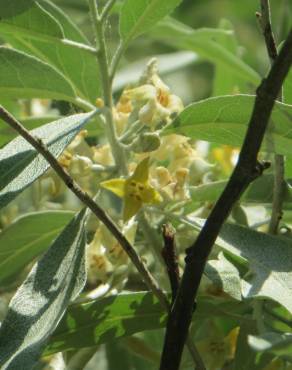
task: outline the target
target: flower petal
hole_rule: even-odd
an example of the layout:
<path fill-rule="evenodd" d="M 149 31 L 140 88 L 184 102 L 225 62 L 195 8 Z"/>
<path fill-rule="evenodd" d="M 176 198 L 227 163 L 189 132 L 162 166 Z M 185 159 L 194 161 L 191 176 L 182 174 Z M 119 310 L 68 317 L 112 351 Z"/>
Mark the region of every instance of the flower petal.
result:
<path fill-rule="evenodd" d="M 136 214 L 142 206 L 142 201 L 141 201 L 129 196 L 126 196 L 124 204 L 123 213 L 123 221 L 126 222 Z"/>
<path fill-rule="evenodd" d="M 158 203 L 162 201 L 162 198 L 157 190 L 151 186 L 147 186 L 141 193 L 142 202 L 145 203 L 151 204 Z"/>
<path fill-rule="evenodd" d="M 126 180 L 124 179 L 112 179 L 110 180 L 104 181 L 100 183 L 101 186 L 109 190 L 118 196 L 122 198 L 125 197 L 125 186 Z"/>
<path fill-rule="evenodd" d="M 143 184 L 147 183 L 149 175 L 149 157 L 148 157 L 144 159 L 137 165 L 137 166 L 134 172 L 130 178 L 132 180 L 139 182 Z"/>

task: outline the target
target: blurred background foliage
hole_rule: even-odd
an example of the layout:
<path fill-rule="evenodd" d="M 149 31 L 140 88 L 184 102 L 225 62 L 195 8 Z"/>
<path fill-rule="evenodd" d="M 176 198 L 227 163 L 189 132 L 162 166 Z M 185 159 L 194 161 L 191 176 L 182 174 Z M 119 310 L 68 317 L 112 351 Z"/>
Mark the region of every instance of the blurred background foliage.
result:
<path fill-rule="evenodd" d="M 224 18 L 229 21 L 234 29 L 236 38 L 241 48 L 242 57 L 248 64 L 262 75 L 268 70 L 269 62 L 261 32 L 254 14 L 259 10 L 259 1 L 209 0 L 184 0 L 172 16 L 176 19 L 195 29 L 202 28 L 217 28 Z M 214 69 L 212 63 L 200 61 L 179 71 L 175 71 L 167 76 L 166 81 L 177 94 L 182 97 L 185 103 L 198 100 L 212 95 L 212 83 L 214 75 Z M 122 60 L 121 67 L 133 62 L 151 56 L 177 51 L 177 49 L 166 46 L 165 43 L 161 43 L 152 39 L 146 34 L 133 41 Z M 278 45 L 285 38 L 292 22 L 292 9 L 290 0 L 271 0 L 272 21 L 275 38 Z M 75 23 L 79 25 L 82 30 L 90 40 L 93 40 L 92 30 L 88 14 L 87 3 L 77 0 L 55 0 L 55 3 L 62 7 L 65 12 L 71 16 Z M 108 41 L 114 48 L 118 41 L 118 16 L 114 13 L 107 30 Z M 119 8 L 123 1 L 119 1 L 115 9 Z"/>

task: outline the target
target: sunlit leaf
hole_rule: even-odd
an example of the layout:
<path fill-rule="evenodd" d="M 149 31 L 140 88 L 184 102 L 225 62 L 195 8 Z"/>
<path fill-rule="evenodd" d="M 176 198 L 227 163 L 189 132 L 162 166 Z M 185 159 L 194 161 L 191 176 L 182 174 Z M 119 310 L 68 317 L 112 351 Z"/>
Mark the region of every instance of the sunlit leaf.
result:
<path fill-rule="evenodd" d="M 21 369 L 32 369 L 38 360 L 44 346 L 63 315 L 69 303 L 75 299 L 84 286 L 86 277 L 85 268 L 85 248 L 84 217 L 85 211 L 82 211 L 71 221 L 46 253 L 34 267 L 27 278 L 11 300 L 7 315 L 0 328 L 0 361 L 1 369 L 17 370 Z"/>
<path fill-rule="evenodd" d="M 49 168 L 48 162 L 40 155 L 36 151 L 27 141 L 20 137 L 18 137 L 5 146 L 0 152 L 0 171 L 1 175 L 0 182 L 0 209 L 6 205 L 28 186 L 32 183 Z M 33 130 L 32 133 L 43 140 L 49 148 L 52 154 L 58 157 L 75 136 L 87 122 L 91 118 L 93 113 L 88 113 L 84 114 L 78 114 L 61 119 L 50 123 Z"/>
<path fill-rule="evenodd" d="M 266 297 L 278 302 L 284 306 L 290 312 L 292 312 L 292 288 L 290 283 L 292 278 L 292 241 L 269 235 L 236 225 L 226 224 L 222 229 L 216 242 L 220 246 L 225 250 L 247 260 L 249 264 L 250 273 L 249 277 L 242 281 L 242 295 L 247 298 L 258 297 Z"/>
<path fill-rule="evenodd" d="M 152 27 L 161 19 L 173 11 L 179 4 L 182 0 L 125 0 L 122 7 L 121 11 L 120 22 L 120 34 L 123 39 L 126 44 L 132 39 L 148 31 Z"/>
<path fill-rule="evenodd" d="M 24 126 L 26 129 L 30 130 L 34 129 L 47 123 L 61 119 L 61 116 L 53 115 L 48 115 L 44 116 L 32 116 L 24 118 L 19 120 Z M 12 139 L 16 137 L 17 135 L 16 131 L 5 123 L 4 121 L 0 120 L 0 147 L 7 143 Z M 7 109 L 11 112 L 12 114 L 11 110 Z"/>
<path fill-rule="evenodd" d="M 44 62 L 53 66 L 64 76 L 69 80 L 77 95 L 83 99 L 93 102 L 100 95 L 99 73 L 96 59 L 94 54 L 74 46 L 69 45 L 62 42 L 64 39 L 88 45 L 88 41 L 78 28 L 62 10 L 49 1 L 45 1 L 40 2 L 35 2 L 33 6 L 18 16 L 0 21 L 0 33 L 3 37 L 7 41 L 16 48 L 36 57 Z"/>
<path fill-rule="evenodd" d="M 166 130 L 164 130 L 164 134 L 168 134 L 175 133 L 185 135 L 193 139 L 207 141 L 235 146 L 241 146 L 247 127 L 253 107 L 255 97 L 251 95 L 230 95 L 211 98 L 194 103 L 186 107 Z M 284 154 L 292 154 L 292 133 L 291 129 L 292 119 L 292 106 L 278 102 L 274 106 L 271 118 L 271 123 L 264 141 L 263 148 L 268 151 Z"/>
<path fill-rule="evenodd" d="M 239 272 L 233 264 L 226 259 L 223 253 L 220 253 L 217 260 L 210 260 L 207 264 L 205 269 L 205 273 L 210 280 L 223 291 L 228 294 L 232 297 L 238 300 L 241 300 L 241 288 Z"/>
<path fill-rule="evenodd" d="M 75 100 L 75 94 L 73 89 L 69 82 L 56 70 L 47 64 L 36 58 L 22 52 L 12 49 L 0 46 L 1 83 L 0 90 L 0 94 L 8 98 L 13 98 L 17 99 L 22 98 L 48 98 L 71 101 Z"/>

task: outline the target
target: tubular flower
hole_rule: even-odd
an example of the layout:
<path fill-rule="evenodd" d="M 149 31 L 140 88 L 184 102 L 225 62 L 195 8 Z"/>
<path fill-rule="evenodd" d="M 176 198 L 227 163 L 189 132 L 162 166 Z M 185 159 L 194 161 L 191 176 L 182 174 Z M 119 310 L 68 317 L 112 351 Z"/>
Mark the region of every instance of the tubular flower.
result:
<path fill-rule="evenodd" d="M 149 156 L 140 162 L 137 166 L 133 174 L 129 178 L 125 179 L 112 179 L 101 183 L 101 186 L 109 190 L 124 200 L 123 215 L 123 219 L 125 223 L 127 221 L 137 213 L 144 204 L 154 204 L 160 202 L 162 199 L 160 195 L 156 189 L 150 185 L 149 180 Z"/>
<path fill-rule="evenodd" d="M 141 85 L 135 88 L 124 90 L 122 97 L 123 100 L 133 103 L 133 106 L 139 109 L 138 115 L 140 122 L 147 125 L 153 130 L 157 124 L 164 121 L 166 123 L 170 121 L 173 114 L 178 114 L 183 108 L 182 100 L 177 96 L 171 93 L 170 89 L 161 79 L 158 75 L 157 61 L 154 59 L 148 63 L 147 70 L 143 79 L 144 84 Z"/>

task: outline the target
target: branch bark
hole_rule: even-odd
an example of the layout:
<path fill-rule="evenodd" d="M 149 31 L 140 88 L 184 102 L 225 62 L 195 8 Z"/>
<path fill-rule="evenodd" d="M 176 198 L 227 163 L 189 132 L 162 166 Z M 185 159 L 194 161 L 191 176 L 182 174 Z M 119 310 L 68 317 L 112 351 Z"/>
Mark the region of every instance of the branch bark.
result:
<path fill-rule="evenodd" d="M 275 154 L 274 159 L 274 176 L 273 197 L 271 218 L 269 224 L 269 230 L 268 230 L 270 234 L 277 234 L 279 226 L 280 221 L 282 217 L 282 209 L 283 201 L 286 189 L 285 184 L 285 160 L 284 156 L 279 154 Z M 270 58 L 271 64 L 273 64 L 278 54 L 275 40 L 272 29 L 271 20 L 270 7 L 269 0 L 260 0 L 261 13 L 256 13 L 265 41 L 267 52 Z M 282 101 L 283 100 L 282 91 L 279 95 L 279 100 Z"/>
<path fill-rule="evenodd" d="M 160 370 L 178 370 L 180 363 L 183 349 L 194 308 L 194 303 L 206 262 L 221 228 L 233 206 L 252 181 L 259 176 L 268 165 L 264 163 L 260 163 L 257 158 L 275 101 L 279 93 L 284 80 L 292 63 L 292 30 L 291 30 L 267 77 L 263 79 L 256 92 L 256 97 L 252 113 L 237 164 L 222 194 L 215 205 L 193 245 L 188 249 L 185 268 L 180 286 L 168 320 L 160 366 Z"/>

